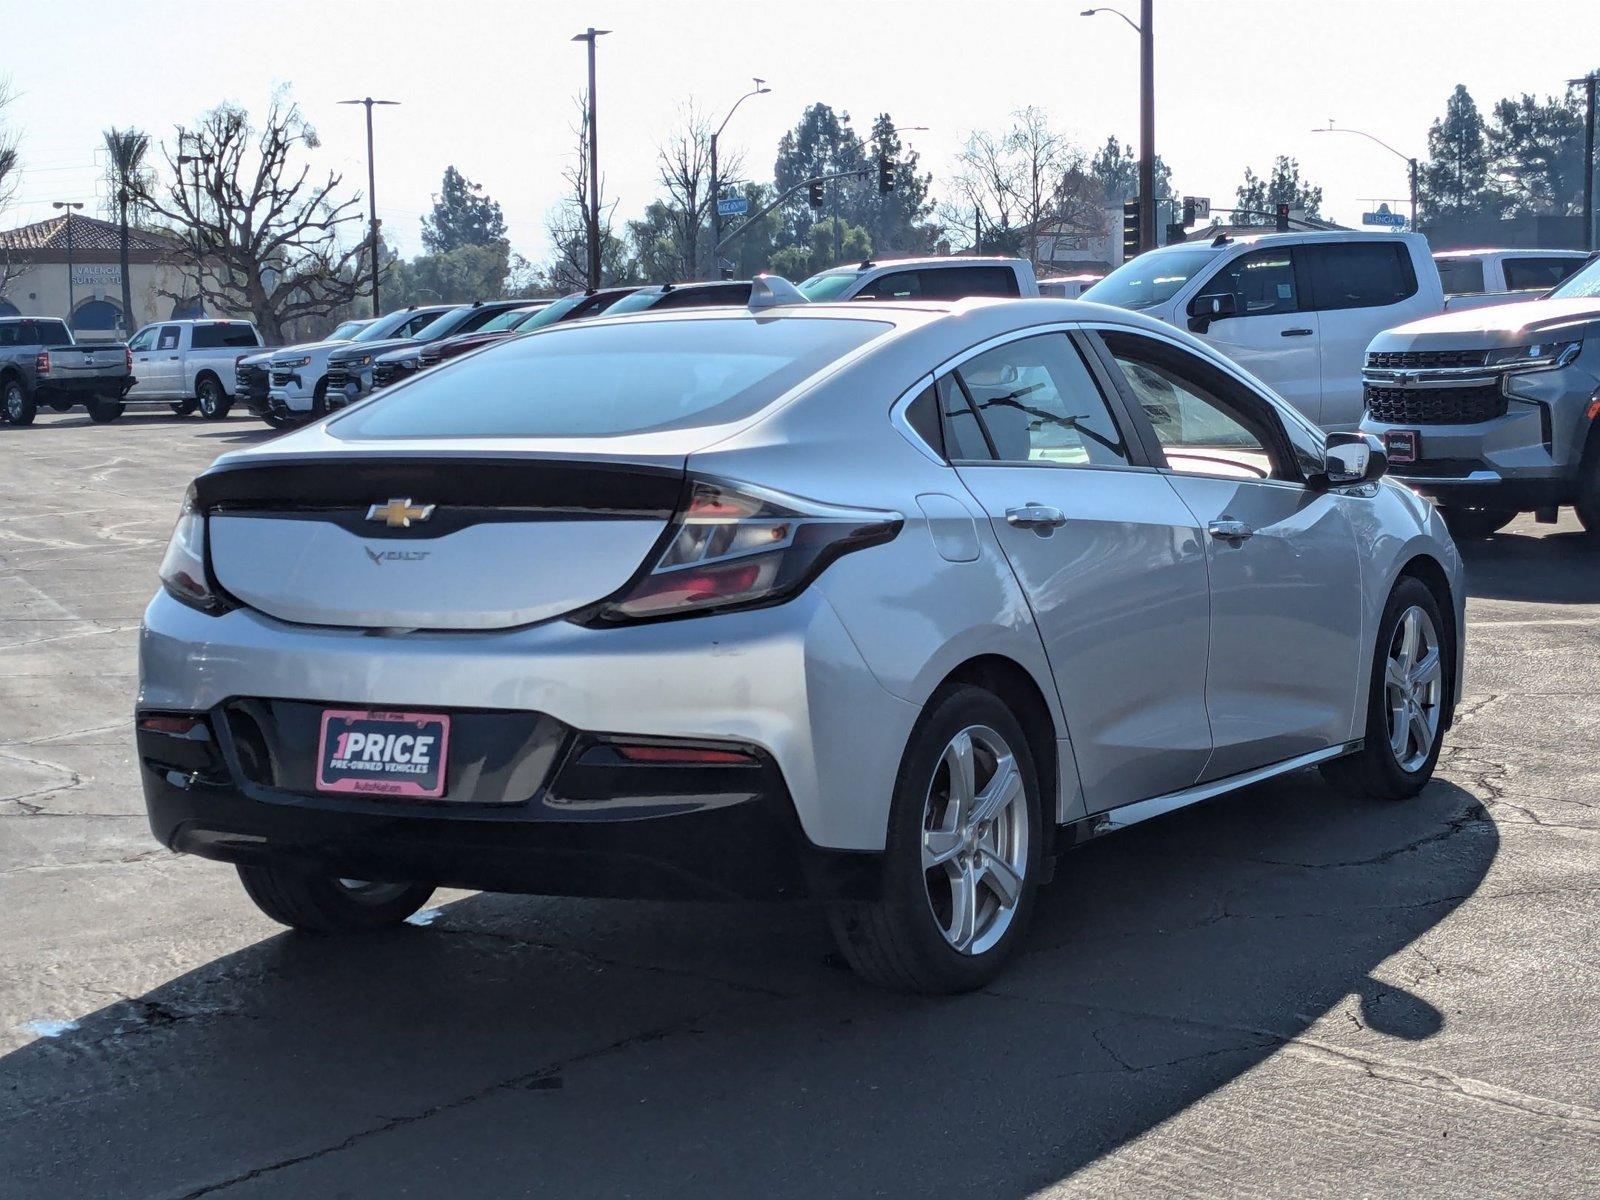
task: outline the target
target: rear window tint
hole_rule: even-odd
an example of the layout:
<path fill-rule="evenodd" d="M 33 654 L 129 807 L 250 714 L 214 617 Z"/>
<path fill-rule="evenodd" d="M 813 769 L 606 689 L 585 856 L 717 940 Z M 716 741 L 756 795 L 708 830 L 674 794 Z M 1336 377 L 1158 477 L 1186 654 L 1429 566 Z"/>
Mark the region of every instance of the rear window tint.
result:
<path fill-rule="evenodd" d="M 1535 258 L 1508 258 L 1503 261 L 1506 289 L 1511 290 L 1547 290 L 1559 284 L 1583 265 L 1583 258 L 1539 257 Z"/>
<path fill-rule="evenodd" d="M 193 327 L 191 347 L 196 349 L 255 347 L 261 344 L 253 327 L 240 323 L 197 325 Z"/>
<path fill-rule="evenodd" d="M 805 379 L 893 327 L 869 320 L 750 318 L 725 320 L 637 321 L 599 326 L 572 324 L 502 343 L 429 372 L 331 423 L 330 433 L 349 439 L 540 437 L 602 437 L 713 425 L 750 416 Z"/>

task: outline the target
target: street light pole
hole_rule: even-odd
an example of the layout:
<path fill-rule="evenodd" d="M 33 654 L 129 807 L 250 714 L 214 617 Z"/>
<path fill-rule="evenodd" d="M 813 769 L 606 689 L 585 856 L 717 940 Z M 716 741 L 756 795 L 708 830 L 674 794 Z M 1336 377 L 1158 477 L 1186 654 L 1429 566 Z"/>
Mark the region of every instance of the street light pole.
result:
<path fill-rule="evenodd" d="M 1407 163 L 1410 198 L 1411 218 L 1410 227 L 1415 232 L 1417 228 L 1418 191 L 1419 164 L 1417 157 L 1407 155 L 1376 136 L 1364 131 L 1336 126 L 1331 118 L 1326 127 L 1318 127 L 1311 129 L 1312 133 L 1333 132 L 1343 132 L 1364 137 L 1400 158 Z"/>
<path fill-rule="evenodd" d="M 73 212 L 84 207 L 84 202 L 75 202 L 53 201 L 52 207 L 59 210 L 66 209 L 66 243 L 69 289 L 69 303 L 67 319 L 70 329 L 75 308 L 75 288 L 73 277 L 75 266 L 73 251 L 74 247 L 71 221 Z"/>
<path fill-rule="evenodd" d="M 1141 252 L 1157 246 L 1155 184 L 1153 61 L 1153 0 L 1141 0 L 1140 19 L 1137 23 L 1118 9 L 1106 7 L 1091 8 L 1080 13 L 1083 17 L 1105 12 L 1119 17 L 1140 36 L 1140 154 L 1138 168 L 1138 189 L 1140 244 Z"/>
<path fill-rule="evenodd" d="M 180 153 L 177 161 L 179 170 L 179 183 L 181 189 L 181 169 L 183 165 L 192 165 L 194 196 L 193 226 L 196 279 L 196 304 L 203 314 L 203 262 L 202 241 L 199 230 L 201 202 L 200 168 L 202 163 L 209 162 L 209 156 L 201 152 L 201 142 L 198 134 L 187 134 L 180 129 L 179 136 Z M 181 153 L 185 136 L 195 144 L 196 154 L 188 155 Z"/>
<path fill-rule="evenodd" d="M 710 183 L 712 250 L 710 267 L 712 279 L 720 276 L 720 264 L 716 250 L 720 240 L 720 213 L 718 209 L 720 190 L 718 149 L 720 136 L 735 112 L 745 99 L 772 91 L 761 77 L 753 77 L 755 88 L 741 96 L 730 109 L 717 129 L 710 137 Z"/>
<path fill-rule="evenodd" d="M 570 40 L 586 42 L 588 79 L 587 110 L 589 197 L 588 229 L 587 282 L 589 290 L 594 291 L 600 287 L 601 261 L 599 210 L 599 186 L 597 140 L 596 61 L 596 44 L 598 37 L 612 32 L 588 27 L 584 33 L 575 36 Z"/>
<path fill-rule="evenodd" d="M 367 151 L 369 182 L 369 253 L 371 261 L 371 294 L 372 314 L 374 318 L 380 317 L 379 280 L 380 276 L 379 253 L 379 221 L 376 215 L 374 145 L 372 108 L 376 105 L 385 106 L 398 106 L 400 102 L 389 100 L 377 100 L 368 96 L 361 99 L 345 100 L 337 103 L 344 104 L 362 104 L 365 108 Z"/>

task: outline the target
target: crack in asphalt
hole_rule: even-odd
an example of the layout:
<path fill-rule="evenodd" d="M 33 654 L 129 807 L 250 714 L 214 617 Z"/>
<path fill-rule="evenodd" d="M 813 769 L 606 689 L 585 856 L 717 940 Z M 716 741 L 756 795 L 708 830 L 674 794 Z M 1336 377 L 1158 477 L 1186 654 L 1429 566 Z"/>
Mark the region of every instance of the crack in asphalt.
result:
<path fill-rule="evenodd" d="M 494 1095 L 519 1090 L 541 1090 L 551 1086 L 550 1081 L 567 1070 L 639 1046 L 693 1030 L 702 1022 L 761 1003 L 772 1003 L 772 998 L 730 1005 L 715 1006 L 690 1017 L 631 1034 L 603 1046 L 568 1056 L 413 1112 L 389 1118 L 377 1124 L 350 1134 L 336 1142 L 267 1163 L 230 1177 L 204 1184 L 181 1194 L 177 1200 L 195 1200 L 294 1166 L 339 1153 L 377 1137 L 467 1106 Z"/>

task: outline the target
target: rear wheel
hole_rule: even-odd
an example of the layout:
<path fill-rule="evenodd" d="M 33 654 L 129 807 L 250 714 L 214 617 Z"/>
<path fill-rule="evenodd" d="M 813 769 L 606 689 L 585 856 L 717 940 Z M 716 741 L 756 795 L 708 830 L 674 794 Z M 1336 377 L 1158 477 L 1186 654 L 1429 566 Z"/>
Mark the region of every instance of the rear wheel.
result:
<path fill-rule="evenodd" d="M 20 379 L 13 377 L 9 377 L 0 391 L 0 407 L 8 423 L 21 426 L 31 424 L 35 417 L 37 409 L 34 398 L 30 395 Z"/>
<path fill-rule="evenodd" d="M 381 883 L 304 873 L 282 866 L 238 865 L 237 870 L 247 894 L 266 915 L 282 924 L 311 933 L 338 934 L 366 932 L 402 923 L 425 904 L 435 888 L 427 884 Z"/>
<path fill-rule="evenodd" d="M 1587 533 L 1593 537 L 1600 538 L 1600 433 L 1592 433 L 1580 466 L 1577 494 L 1574 503 L 1577 516 Z"/>
<path fill-rule="evenodd" d="M 1518 515 L 1516 510 L 1479 507 L 1447 507 L 1440 510 L 1442 516 L 1453 537 L 1463 540 L 1473 540 L 1488 537 L 1506 526 Z"/>
<path fill-rule="evenodd" d="M 1325 778 L 1338 789 L 1386 799 L 1404 799 L 1417 795 L 1431 778 L 1441 749 L 1444 718 L 1449 700 L 1449 664 L 1454 651 L 1443 634 L 1444 622 L 1434 595 L 1417 578 L 1403 578 L 1391 594 L 1380 625 L 1369 690 L 1364 749 L 1321 767 Z"/>
<path fill-rule="evenodd" d="M 880 986 L 929 994 L 962 992 L 983 986 L 997 975 L 1022 938 L 1034 903 L 1041 841 L 1039 787 L 1024 731 L 1008 707 L 990 692 L 964 685 L 935 700 L 914 733 L 903 758 L 890 815 L 883 866 L 882 897 L 876 902 L 839 905 L 830 910 L 830 922 L 843 956 L 860 975 Z"/>
<path fill-rule="evenodd" d="M 95 423 L 109 423 L 119 418 L 125 410 L 124 404 L 119 401 L 97 398 L 88 403 L 87 408 L 91 421 Z"/>
<path fill-rule="evenodd" d="M 193 398 L 187 398 L 171 403 L 170 407 L 176 416 L 184 416 L 192 414 L 198 408 L 198 401 Z"/>
<path fill-rule="evenodd" d="M 207 420 L 220 420 L 226 418 L 232 408 L 232 401 L 217 378 L 211 375 L 203 375 L 198 382 L 196 400 L 202 417 Z"/>

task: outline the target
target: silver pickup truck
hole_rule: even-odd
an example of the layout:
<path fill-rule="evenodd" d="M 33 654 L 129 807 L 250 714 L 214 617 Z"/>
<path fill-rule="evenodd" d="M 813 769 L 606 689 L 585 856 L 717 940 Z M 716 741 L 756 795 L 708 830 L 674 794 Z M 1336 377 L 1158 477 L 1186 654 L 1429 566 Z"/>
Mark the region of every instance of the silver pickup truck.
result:
<path fill-rule="evenodd" d="M 235 400 L 237 362 L 263 348 L 263 339 L 250 321 L 222 319 L 189 319 L 153 323 L 143 328 L 130 340 L 136 383 L 125 398 L 128 404 L 167 405 L 180 416 L 197 411 L 207 420 L 225 419 Z"/>
<path fill-rule="evenodd" d="M 1558 507 L 1570 504 L 1589 533 L 1600 537 L 1600 260 L 1594 261 L 1537 300 L 1440 315 L 1378 333 L 1369 346 L 1363 370 L 1365 410 L 1360 429 L 1382 439 L 1389 459 L 1389 473 L 1435 501 L 1456 539 L 1490 536 L 1523 511 L 1533 511 L 1541 521 L 1556 521 Z"/>
<path fill-rule="evenodd" d="M 133 382 L 130 353 L 123 343 L 98 343 L 78 345 L 66 323 L 58 318 L 18 317 L 0 318 L 0 422 L 18 425 L 31 425 L 40 404 L 62 413 L 82 402 L 87 408 L 91 419 L 97 422 L 113 419 L 121 410 L 120 400 Z"/>

